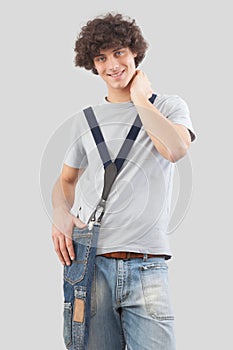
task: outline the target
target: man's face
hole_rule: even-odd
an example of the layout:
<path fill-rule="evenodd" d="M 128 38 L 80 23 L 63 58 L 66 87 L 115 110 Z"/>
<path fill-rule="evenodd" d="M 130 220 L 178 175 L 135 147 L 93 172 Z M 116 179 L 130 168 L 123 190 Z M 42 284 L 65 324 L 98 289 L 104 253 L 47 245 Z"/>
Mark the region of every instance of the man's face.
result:
<path fill-rule="evenodd" d="M 124 89 L 128 87 L 129 83 L 134 75 L 136 67 L 135 66 L 135 60 L 136 54 L 132 53 L 129 48 L 115 48 L 117 49 L 100 50 L 100 54 L 94 58 L 94 64 L 97 71 L 101 78 L 106 82 L 108 89 L 113 92 L 116 89 Z"/>

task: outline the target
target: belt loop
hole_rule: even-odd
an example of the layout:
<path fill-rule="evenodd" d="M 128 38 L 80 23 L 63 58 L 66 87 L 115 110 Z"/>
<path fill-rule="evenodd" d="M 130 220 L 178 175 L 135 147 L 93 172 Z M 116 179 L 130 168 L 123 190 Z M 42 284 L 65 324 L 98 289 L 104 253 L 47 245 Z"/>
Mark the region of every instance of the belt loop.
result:
<path fill-rule="evenodd" d="M 144 263 L 146 260 L 147 262 L 148 256 L 147 254 L 143 254 L 143 259 Z"/>
<path fill-rule="evenodd" d="M 129 260 L 131 256 L 131 252 L 127 252 L 126 259 L 124 260 Z"/>

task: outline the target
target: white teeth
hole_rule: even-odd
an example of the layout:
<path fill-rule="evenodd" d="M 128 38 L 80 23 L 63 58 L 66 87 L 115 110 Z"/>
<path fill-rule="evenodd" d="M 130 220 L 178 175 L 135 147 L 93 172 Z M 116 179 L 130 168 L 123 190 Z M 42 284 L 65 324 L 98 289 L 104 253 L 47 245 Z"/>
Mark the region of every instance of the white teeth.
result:
<path fill-rule="evenodd" d="M 120 72 L 116 74 L 111 74 L 112 77 L 117 77 L 121 75 L 123 73 L 121 72 Z"/>

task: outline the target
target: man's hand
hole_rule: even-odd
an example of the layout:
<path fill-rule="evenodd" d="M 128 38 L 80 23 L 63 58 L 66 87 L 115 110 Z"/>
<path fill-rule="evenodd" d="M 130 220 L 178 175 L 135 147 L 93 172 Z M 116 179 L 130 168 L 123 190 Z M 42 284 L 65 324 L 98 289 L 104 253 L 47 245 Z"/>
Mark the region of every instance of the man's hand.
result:
<path fill-rule="evenodd" d="M 151 96 L 153 91 L 151 87 L 151 84 L 148 78 L 145 73 L 144 73 L 140 70 L 136 70 L 135 76 L 134 77 L 131 82 L 130 90 L 131 98 L 135 105 L 136 104 L 138 103 L 136 102 L 142 98 L 143 98 L 148 100 Z"/>
<path fill-rule="evenodd" d="M 83 228 L 87 226 L 87 225 L 66 210 L 60 208 L 54 210 L 54 215 L 52 229 L 52 237 L 54 245 L 55 250 L 60 260 L 63 265 L 70 265 L 72 260 L 74 260 L 75 256 L 73 247 L 72 238 L 73 227 L 76 226 L 79 228 Z"/>

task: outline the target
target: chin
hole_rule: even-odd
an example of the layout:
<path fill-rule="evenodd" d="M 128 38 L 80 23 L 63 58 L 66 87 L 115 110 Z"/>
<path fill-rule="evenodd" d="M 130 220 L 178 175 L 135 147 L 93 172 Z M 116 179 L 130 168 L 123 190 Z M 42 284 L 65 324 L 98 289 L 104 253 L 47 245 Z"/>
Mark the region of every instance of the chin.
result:
<path fill-rule="evenodd" d="M 120 89 L 124 89 L 128 87 L 130 82 L 130 80 L 128 81 L 128 80 L 123 82 L 119 82 L 117 85 L 116 83 L 114 87 Z"/>

